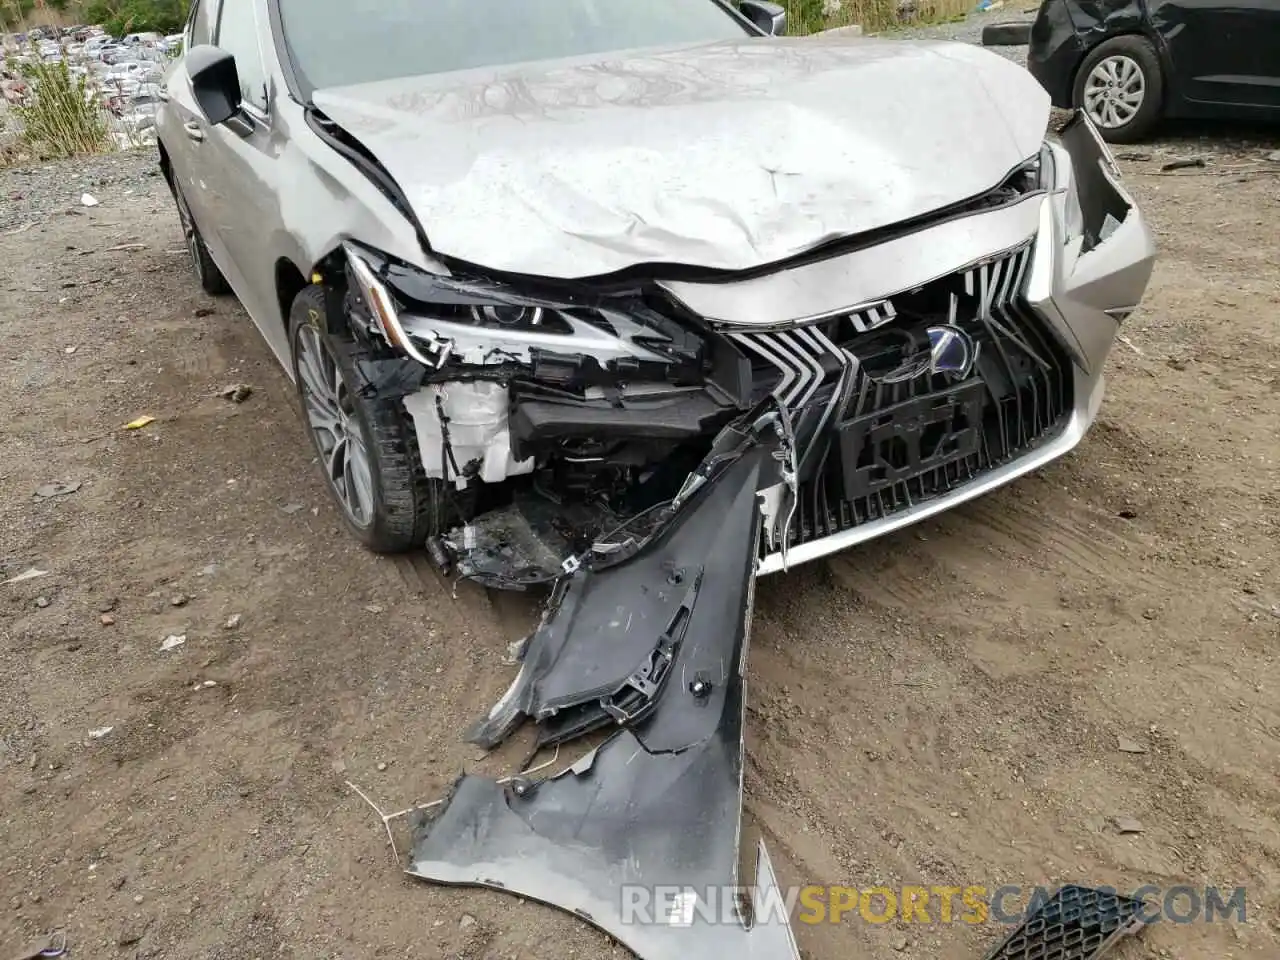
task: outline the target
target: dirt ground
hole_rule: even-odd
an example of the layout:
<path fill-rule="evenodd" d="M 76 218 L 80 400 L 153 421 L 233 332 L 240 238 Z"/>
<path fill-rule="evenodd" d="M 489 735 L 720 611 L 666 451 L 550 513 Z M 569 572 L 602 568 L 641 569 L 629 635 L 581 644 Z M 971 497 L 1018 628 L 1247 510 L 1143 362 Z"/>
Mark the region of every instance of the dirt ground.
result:
<path fill-rule="evenodd" d="M 519 748 L 483 761 L 459 734 L 509 684 L 508 644 L 531 626 L 531 601 L 463 589 L 455 601 L 424 558 L 375 559 L 344 534 L 314 466 L 286 377 L 234 300 L 203 297 L 191 276 L 169 200 L 146 155 L 135 160 L 138 186 L 102 181 L 97 208 L 79 207 L 80 185 L 68 171 L 58 211 L 0 234 L 0 580 L 35 566 L 50 573 L 0 590 L 0 954 L 50 929 L 66 929 L 77 956 L 195 958 L 621 958 L 629 954 L 572 918 L 495 893 L 435 889 L 400 875 L 376 815 L 344 782 L 352 780 L 388 811 L 440 796 L 461 770 L 506 773 Z M 1218 960 L 1280 953 L 1280 482 L 1280 177 L 1255 148 L 1213 153 L 1208 168 L 1162 175 L 1161 154 L 1122 163 L 1158 234 L 1162 254 L 1149 295 L 1109 363 L 1110 391 L 1097 427 L 1067 459 L 944 518 L 760 584 L 750 668 L 747 827 L 765 836 L 783 883 L 975 885 L 1084 883 L 1247 886 L 1247 923 L 1158 924 L 1116 955 Z M 867 923 L 854 916 L 839 925 L 795 926 L 810 960 L 907 957 L 972 960 L 1005 933 L 998 925 Z M 254 390 L 241 405 L 217 396 L 235 382 Z M 29 181 L 0 173 L 0 202 Z M 35 491 L 58 481 L 78 489 L 43 499 Z M 1142 832 L 1119 834 L 1115 817 L 1137 818 Z M 143 414 L 157 419 L 137 432 L 121 428 Z M 167 635 L 185 635 L 184 645 L 162 652 Z"/>

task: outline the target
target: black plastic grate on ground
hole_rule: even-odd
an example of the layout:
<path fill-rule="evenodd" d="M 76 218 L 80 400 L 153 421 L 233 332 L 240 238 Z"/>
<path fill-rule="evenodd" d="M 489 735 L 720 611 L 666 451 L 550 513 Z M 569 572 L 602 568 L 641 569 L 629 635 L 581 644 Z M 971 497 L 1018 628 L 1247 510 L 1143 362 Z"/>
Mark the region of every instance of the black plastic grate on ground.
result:
<path fill-rule="evenodd" d="M 1094 960 L 1119 939 L 1141 927 L 1142 902 L 1110 891 L 1070 885 L 1062 887 L 1001 944 L 986 956 L 986 960 Z"/>

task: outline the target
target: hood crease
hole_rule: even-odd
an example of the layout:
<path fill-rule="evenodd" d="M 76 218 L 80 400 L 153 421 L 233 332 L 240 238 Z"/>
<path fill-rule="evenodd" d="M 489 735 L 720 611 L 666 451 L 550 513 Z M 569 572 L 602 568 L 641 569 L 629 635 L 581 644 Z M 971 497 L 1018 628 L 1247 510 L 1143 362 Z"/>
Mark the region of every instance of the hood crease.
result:
<path fill-rule="evenodd" d="M 997 55 L 963 45 L 818 37 L 738 41 L 452 74 L 430 75 L 315 92 L 315 106 L 361 141 L 398 182 L 437 254 L 497 271 L 567 280 L 612 274 L 647 263 L 738 272 L 786 260 L 837 240 L 914 219 L 985 193 L 1039 149 L 1048 121 L 1048 96 L 1028 73 Z"/>

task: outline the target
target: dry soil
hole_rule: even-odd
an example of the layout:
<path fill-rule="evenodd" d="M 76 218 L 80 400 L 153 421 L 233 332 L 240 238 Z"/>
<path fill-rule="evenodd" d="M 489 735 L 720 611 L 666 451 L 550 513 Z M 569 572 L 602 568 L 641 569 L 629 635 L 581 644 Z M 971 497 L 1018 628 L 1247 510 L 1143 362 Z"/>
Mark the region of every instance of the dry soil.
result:
<path fill-rule="evenodd" d="M 94 186 L 100 206 L 83 208 L 77 167 L 0 175 L 0 203 L 22 211 L 23 192 L 42 189 L 57 201 L 10 218 L 0 238 L 0 580 L 36 566 L 49 575 L 0 589 L 0 953 L 61 927 L 80 957 L 251 958 L 590 958 L 628 955 L 574 919 L 496 893 L 440 890 L 401 876 L 376 815 L 345 783 L 352 780 L 388 811 L 439 796 L 462 770 L 505 773 L 515 754 L 480 760 L 459 734 L 511 681 L 507 644 L 530 627 L 531 603 L 464 588 L 455 600 L 422 556 L 381 560 L 354 546 L 327 497 L 294 407 L 291 385 L 236 302 L 199 294 L 165 189 L 142 154 Z M 764 834 L 784 883 L 975 885 L 1083 883 L 1246 886 L 1248 923 L 1157 924 L 1117 955 L 1216 960 L 1280 955 L 1280 666 L 1280 165 L 1261 159 L 1274 140 L 1235 148 L 1183 140 L 1122 163 L 1162 246 L 1150 293 L 1109 363 L 1110 392 L 1095 430 L 1065 460 L 944 518 L 760 584 L 751 661 L 746 809 L 749 831 Z M 997 924 L 870 924 L 853 915 L 838 925 L 796 926 L 808 958 L 976 958 L 1004 932 Z M 1208 167 L 1164 175 L 1160 161 L 1192 150 L 1209 157 Z M 237 382 L 253 388 L 239 405 L 217 395 Z M 57 482 L 75 491 L 42 498 L 36 491 Z M 1116 818 L 1136 818 L 1142 831 L 1120 834 Z M 156 421 L 134 432 L 122 426 L 145 414 Z"/>

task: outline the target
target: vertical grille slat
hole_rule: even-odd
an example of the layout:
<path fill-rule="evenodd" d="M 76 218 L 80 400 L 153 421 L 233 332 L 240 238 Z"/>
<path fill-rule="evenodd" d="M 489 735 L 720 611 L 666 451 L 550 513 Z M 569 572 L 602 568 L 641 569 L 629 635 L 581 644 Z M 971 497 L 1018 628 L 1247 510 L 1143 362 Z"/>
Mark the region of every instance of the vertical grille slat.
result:
<path fill-rule="evenodd" d="M 801 490 L 790 531 L 769 530 L 761 549 L 767 553 L 778 549 L 784 537 L 791 546 L 830 536 L 941 496 L 1016 457 L 1060 427 L 1073 404 L 1071 360 L 1054 332 L 1025 298 L 1024 291 L 1034 252 L 1030 241 L 1014 251 L 964 269 L 896 298 L 861 308 L 838 320 L 766 331 L 734 330 L 728 334 L 757 367 L 757 384 L 773 381 L 773 393 L 787 406 L 796 427 Z M 927 331 L 940 325 L 958 330 L 978 349 L 973 368 L 963 383 L 935 364 Z M 885 465 L 884 454 L 902 434 L 893 418 L 924 416 L 914 431 L 919 458 L 908 457 L 901 466 Z M 892 367 L 891 357 L 909 354 L 909 345 L 928 361 L 923 369 Z M 846 472 L 852 465 L 870 481 L 850 500 Z M 860 440 L 849 454 L 841 434 L 857 422 Z M 943 447 L 963 435 L 973 436 L 970 447 Z M 959 435 L 946 424 L 954 417 L 962 417 Z M 888 363 L 893 375 L 876 367 Z"/>

